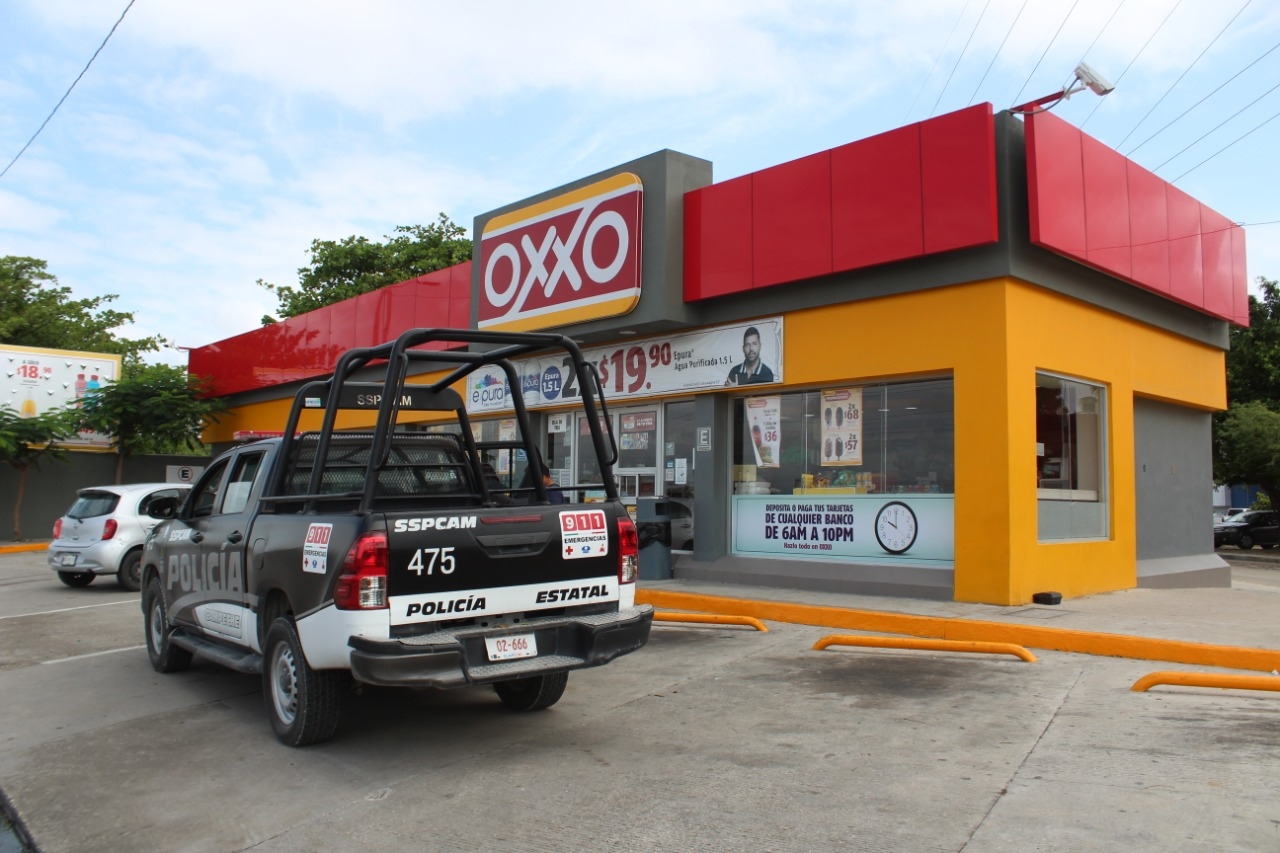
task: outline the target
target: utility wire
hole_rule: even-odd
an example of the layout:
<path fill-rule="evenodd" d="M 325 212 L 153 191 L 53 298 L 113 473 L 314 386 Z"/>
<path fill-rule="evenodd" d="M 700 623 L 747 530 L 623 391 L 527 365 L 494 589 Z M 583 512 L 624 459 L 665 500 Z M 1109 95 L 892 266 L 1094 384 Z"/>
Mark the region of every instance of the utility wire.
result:
<path fill-rule="evenodd" d="M 1280 83 L 1278 83 L 1249 103 L 1242 107 L 1230 116 L 1189 144 L 1155 168 L 1153 171 L 1157 171 L 1201 141 L 1219 129 L 1225 124 L 1256 103 L 1270 93 L 1280 87 Z"/>
<path fill-rule="evenodd" d="M 1082 60 L 1086 58 L 1098 41 L 1108 28 L 1120 10 L 1128 0 L 1121 0 L 1089 46 L 1082 55 Z"/>
<path fill-rule="evenodd" d="M 922 94 L 947 47 L 955 33 L 959 24 L 967 10 L 970 0 L 966 0 L 964 8 L 953 24 L 953 28 L 944 42 L 942 49 L 936 57 L 928 75 L 926 77 L 903 117 L 902 121 L 906 121 L 919 97 Z"/>
<path fill-rule="evenodd" d="M 984 16 L 990 5 L 991 0 L 987 0 L 976 22 L 945 83 L 941 90 L 933 108 L 930 114 L 931 118 L 935 113 L 942 98 L 966 52 Z"/>
<path fill-rule="evenodd" d="M 1278 112 L 1224 147 L 1182 174 L 1170 181 L 1170 183 L 1175 183 L 1198 168 L 1226 151 L 1233 146 L 1275 119 L 1280 116 L 1280 112 Z M 1254 223 L 1257 224 L 1273 224 L 1271 223 Z"/>
<path fill-rule="evenodd" d="M 1030 82 L 1036 71 L 1061 32 L 1067 21 L 1071 16 L 1080 0 L 1075 0 L 1067 14 L 1060 23 L 1056 32 L 1035 64 L 1030 74 L 1012 103 L 1017 104 L 1021 99 L 1022 94 L 1026 87 Z"/>
<path fill-rule="evenodd" d="M 970 107 L 975 102 L 978 92 L 1002 51 L 1018 21 L 1026 8 L 1029 0 L 1023 0 L 1022 5 L 1005 35 L 999 47 L 993 56 L 984 73 L 973 93 L 969 102 Z"/>
<path fill-rule="evenodd" d="M 1149 137 L 1125 154 L 1130 157 L 1140 148 L 1170 127 L 1210 97 L 1215 94 L 1231 82 L 1278 48 L 1280 48 L 1280 43 L 1271 48 L 1233 76 L 1221 84 Z"/>
<path fill-rule="evenodd" d="M 0 174 L 0 179 L 4 176 L 36 139 L 47 125 L 87 71 L 116 30 L 136 0 L 130 0 L 125 8 L 102 42 L 68 89 L 33 135 L 9 163 Z"/>
<path fill-rule="evenodd" d="M 1244 4 L 1211 41 L 1156 102 L 1115 148 L 1119 149 L 1124 143 L 1152 113 L 1167 96 L 1201 59 L 1250 4 L 1253 0 L 1245 0 Z"/>
<path fill-rule="evenodd" d="M 1182 0 L 1177 1 L 1161 22 L 1148 38 L 1139 51 L 1115 80 L 1115 86 L 1119 83 L 1140 57 L 1168 21 L 1174 12 L 1180 7 Z M 1103 102 L 1100 98 L 1095 104 L 1093 108 L 1079 126 L 1082 130 Z"/>

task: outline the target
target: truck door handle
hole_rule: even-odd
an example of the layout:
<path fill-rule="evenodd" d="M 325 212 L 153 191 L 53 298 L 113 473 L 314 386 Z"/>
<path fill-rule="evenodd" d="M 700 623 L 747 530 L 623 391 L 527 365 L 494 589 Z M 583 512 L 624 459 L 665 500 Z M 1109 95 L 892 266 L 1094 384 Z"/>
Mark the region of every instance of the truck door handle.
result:
<path fill-rule="evenodd" d="M 227 536 L 227 541 L 233 544 L 237 544 L 241 542 L 244 536 L 238 531 L 234 531 Z"/>
<path fill-rule="evenodd" d="M 197 530 L 191 532 L 190 537 L 190 541 L 195 543 L 199 543 L 203 541 L 204 537 L 202 532 Z"/>

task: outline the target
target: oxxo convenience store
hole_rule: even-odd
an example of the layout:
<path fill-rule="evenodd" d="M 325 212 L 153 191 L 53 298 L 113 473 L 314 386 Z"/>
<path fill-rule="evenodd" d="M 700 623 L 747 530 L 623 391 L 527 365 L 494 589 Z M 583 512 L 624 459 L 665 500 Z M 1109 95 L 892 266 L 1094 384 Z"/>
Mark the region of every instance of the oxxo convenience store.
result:
<path fill-rule="evenodd" d="M 1229 567 L 1212 551 L 1210 414 L 1226 406 L 1224 365 L 1230 325 L 1248 323 L 1244 231 L 1222 216 L 1048 112 L 1018 117 L 983 104 L 715 184 L 709 161 L 665 150 L 475 217 L 475 260 L 191 351 L 190 364 L 232 408 L 205 437 L 217 445 L 280 429 L 296 383 L 328 373 L 342 349 L 381 343 L 414 326 L 557 331 L 582 342 L 608 397 L 620 457 L 616 473 L 628 502 L 663 496 L 672 512 L 675 577 L 1005 604 L 1026 603 L 1040 590 L 1071 596 L 1143 586 L 1229 586 Z M 568 365 L 548 356 L 520 363 L 518 390 L 499 374 L 473 373 L 462 392 L 479 439 L 500 440 L 510 431 L 513 393 L 535 412 L 547 464 L 565 487 L 599 481 L 583 452 L 588 427 L 572 408 L 580 381 Z"/>

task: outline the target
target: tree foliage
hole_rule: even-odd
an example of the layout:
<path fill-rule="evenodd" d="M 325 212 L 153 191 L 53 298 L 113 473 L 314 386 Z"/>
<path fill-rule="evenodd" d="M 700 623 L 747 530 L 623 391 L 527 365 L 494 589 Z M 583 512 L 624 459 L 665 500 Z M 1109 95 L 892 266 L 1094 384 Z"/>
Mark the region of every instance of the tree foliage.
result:
<path fill-rule="evenodd" d="M 72 299 L 71 288 L 57 285 L 57 278 L 48 272 L 46 261 L 28 257 L 0 256 L 0 343 L 39 348 L 49 348 L 123 355 L 126 367 L 139 361 L 141 353 L 157 351 L 169 343 L 160 336 L 132 339 L 119 337 L 115 330 L 134 322 L 134 314 L 103 307 L 119 298 L 113 294 L 85 299 Z"/>
<path fill-rule="evenodd" d="M 1230 348 L 1226 360 L 1228 411 L 1215 414 L 1213 439 L 1214 475 L 1216 481 L 1229 484 L 1257 484 L 1275 505 L 1280 503 L 1280 431 L 1280 364 L 1280 283 L 1260 277 L 1257 282 L 1262 298 L 1249 295 L 1249 328 L 1233 327 L 1230 334 Z"/>
<path fill-rule="evenodd" d="M 1261 401 L 1253 401 L 1231 406 L 1215 429 L 1215 476 L 1224 482 L 1257 484 L 1270 500 L 1273 506 L 1280 505 L 1280 415 Z"/>
<path fill-rule="evenodd" d="M 364 237 L 350 236 L 337 241 L 315 239 L 310 247 L 311 263 L 299 270 L 298 286 L 276 285 L 259 279 L 258 284 L 274 294 L 279 302 L 278 314 L 283 318 L 292 317 L 405 280 L 464 262 L 471 258 L 472 244 L 465 236 L 466 230 L 441 213 L 437 221 L 428 225 L 397 226 L 385 243 L 373 242 Z M 263 324 L 275 323 L 275 318 L 265 316 Z"/>
<path fill-rule="evenodd" d="M 25 495 L 28 472 L 33 467 L 38 468 L 43 457 L 62 458 L 66 453 L 59 443 L 78 434 L 80 415 L 75 409 L 50 409 L 33 416 L 23 416 L 8 406 L 0 406 L 0 461 L 14 468 L 18 474 L 18 484 L 13 513 L 13 539 L 22 540 L 21 509 Z"/>
<path fill-rule="evenodd" d="M 208 421 L 213 420 L 222 409 L 218 401 L 201 397 L 202 383 L 183 368 L 160 364 L 140 366 L 128 372 L 119 380 L 104 387 L 83 401 L 84 422 L 90 429 L 111 435 L 117 455 L 116 483 L 121 483 L 125 458 L 145 453 L 167 452 L 183 447 L 194 449 L 201 447 L 200 436 Z"/>

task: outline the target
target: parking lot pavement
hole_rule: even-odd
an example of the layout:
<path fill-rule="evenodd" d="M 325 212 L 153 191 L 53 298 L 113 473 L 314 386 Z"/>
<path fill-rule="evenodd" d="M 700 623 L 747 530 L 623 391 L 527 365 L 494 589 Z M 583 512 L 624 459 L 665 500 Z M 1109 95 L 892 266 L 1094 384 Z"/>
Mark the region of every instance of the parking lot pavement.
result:
<path fill-rule="evenodd" d="M 858 849 L 986 853 L 1003 850 L 1276 850 L 1280 831 L 1280 735 L 1275 694 L 1164 688 L 1133 694 L 1131 682 L 1153 668 L 1147 662 L 1048 652 L 1035 665 L 1004 657 L 850 649 L 810 650 L 827 628 L 770 622 L 769 630 L 656 624 L 649 646 L 604 668 L 572 674 L 566 698 L 549 711 L 524 715 L 507 712 L 487 688 L 439 692 L 372 690 L 348 697 L 336 741 L 296 751 L 277 744 L 262 709 L 257 679 L 198 662 L 188 673 L 154 674 L 141 647 L 136 594 L 66 589 L 28 555 L 0 556 L 0 782 L 45 851 L 547 850 L 706 851 L 730 849 L 788 851 Z"/>

